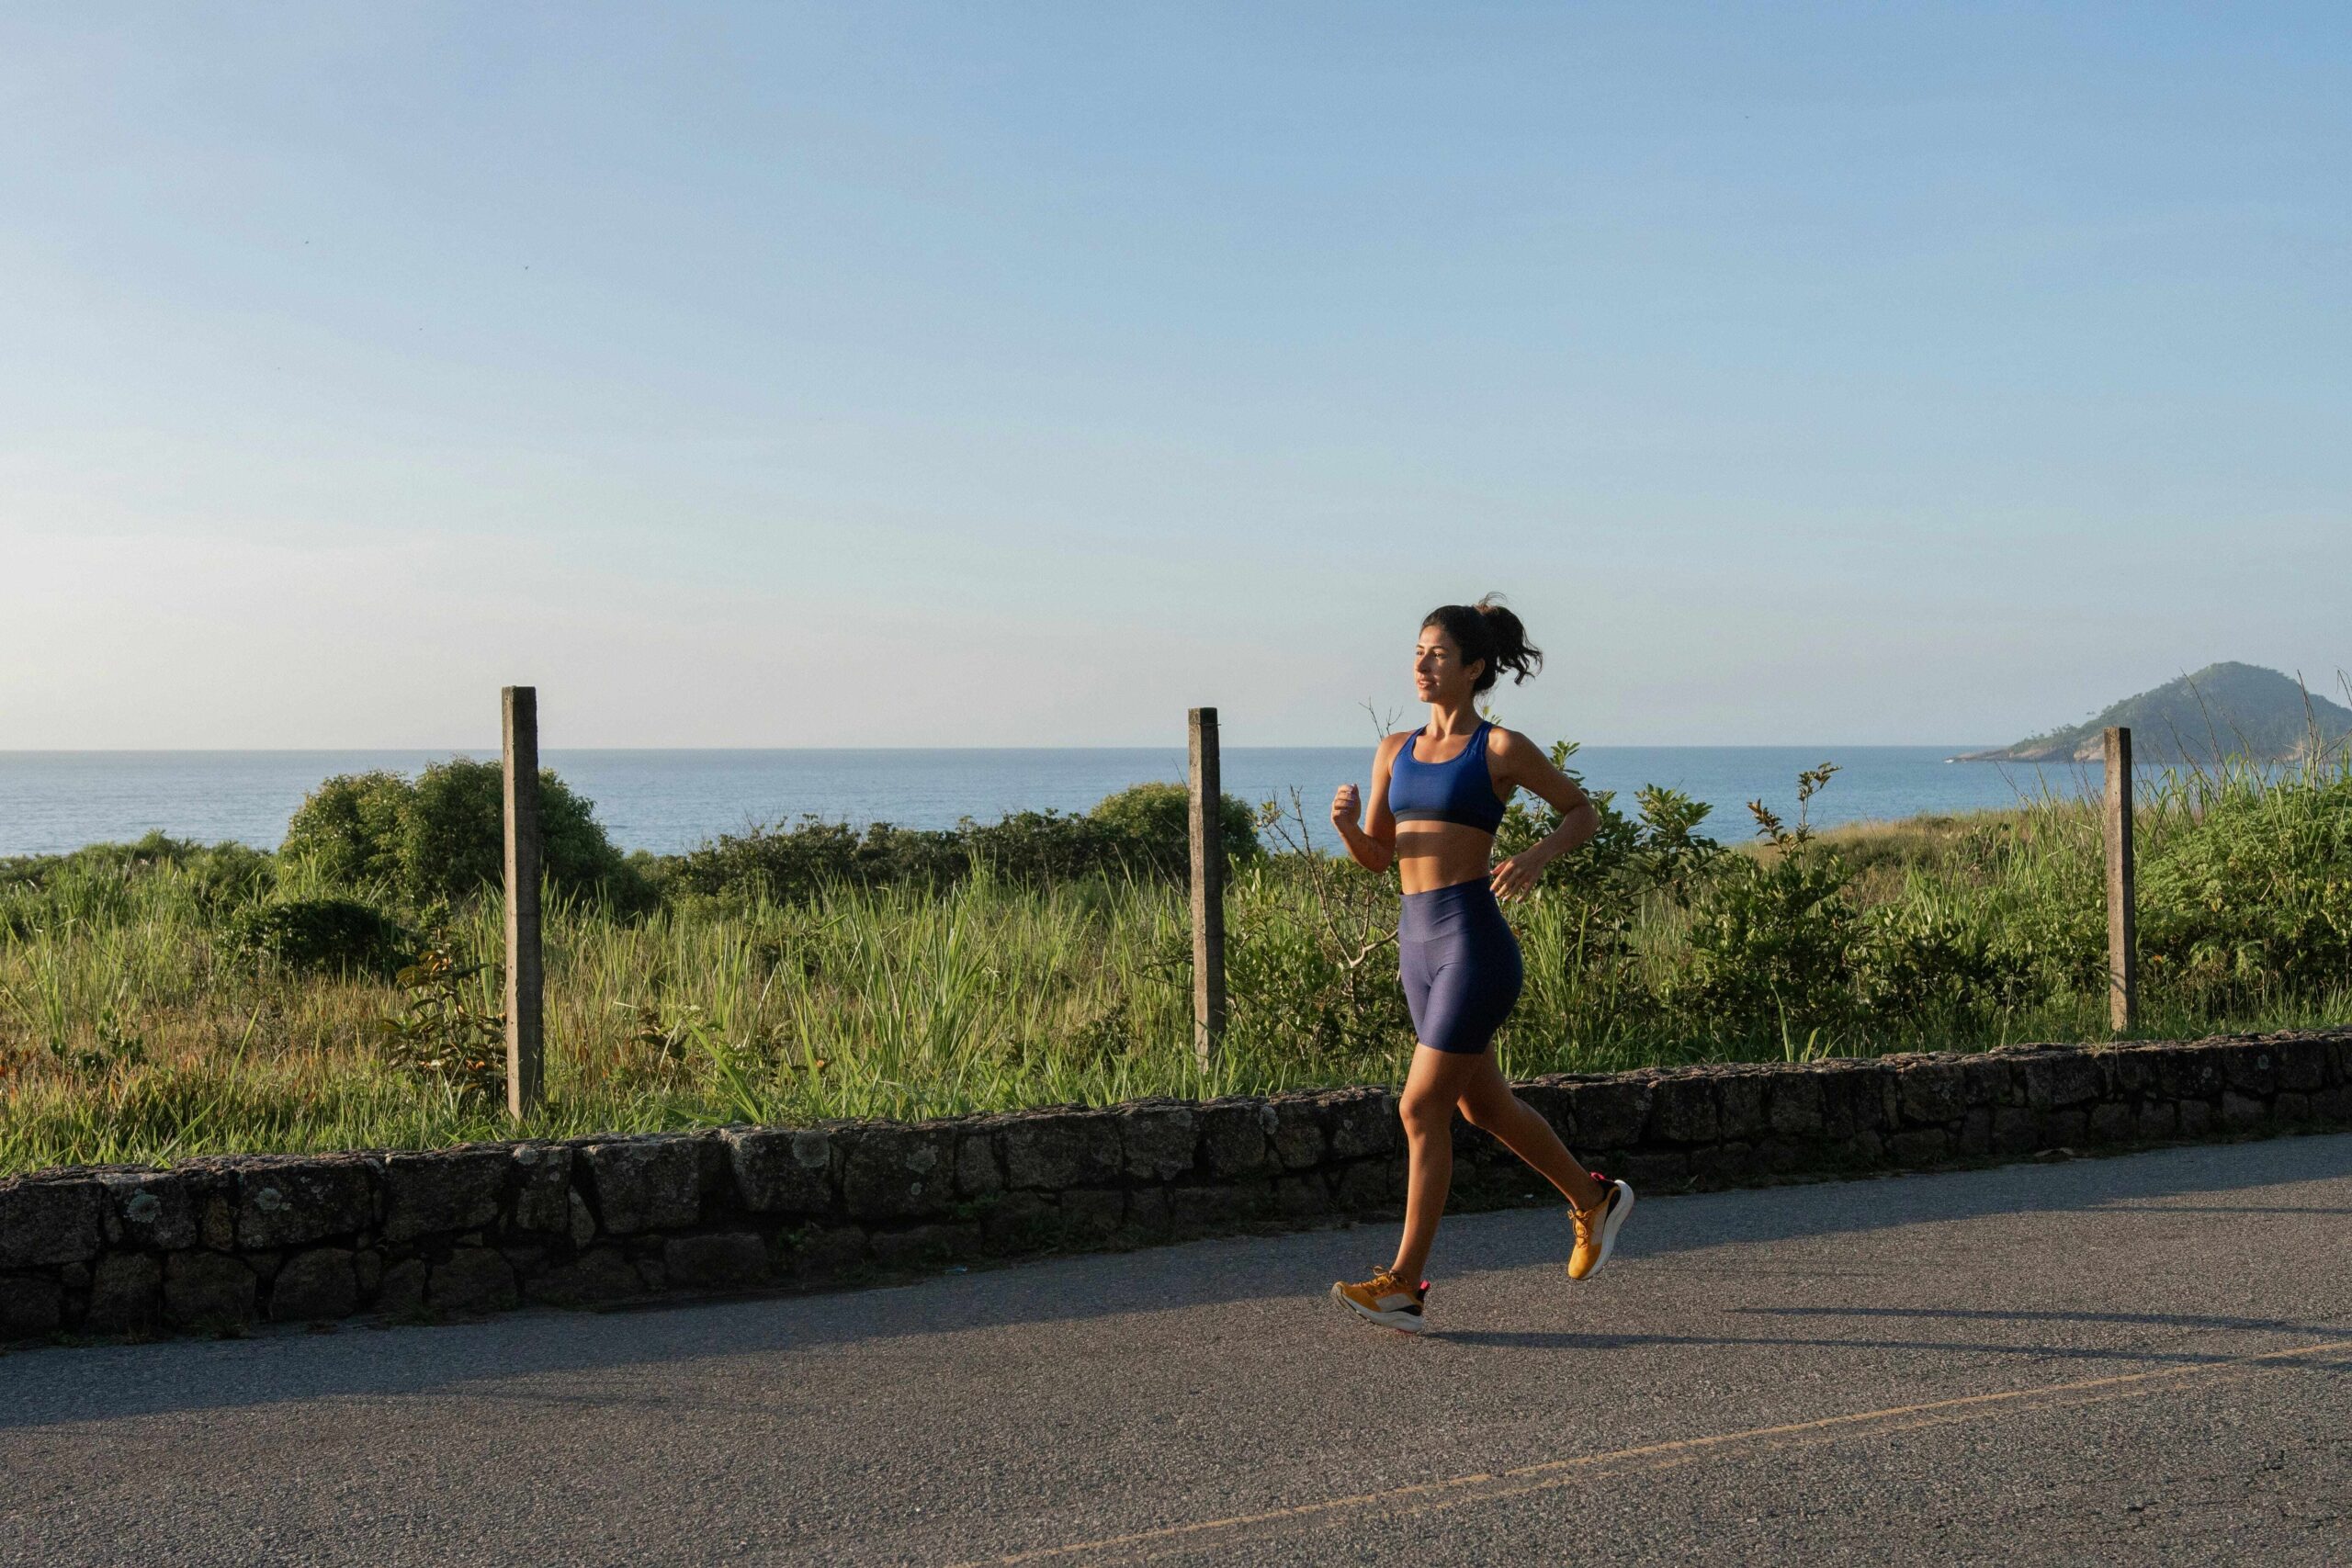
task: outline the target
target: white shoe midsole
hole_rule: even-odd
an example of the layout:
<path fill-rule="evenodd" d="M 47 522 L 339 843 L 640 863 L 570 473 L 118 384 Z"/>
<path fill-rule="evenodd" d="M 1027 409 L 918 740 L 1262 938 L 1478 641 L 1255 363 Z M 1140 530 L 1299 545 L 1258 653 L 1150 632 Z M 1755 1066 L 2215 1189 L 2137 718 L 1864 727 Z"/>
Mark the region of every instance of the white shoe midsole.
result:
<path fill-rule="evenodd" d="M 1590 1272 L 1596 1272 L 1609 1260 L 1618 1231 L 1634 1205 L 1634 1192 L 1630 1187 L 1621 1180 L 1613 1184 L 1622 1195 L 1604 1219 L 1600 1255 Z"/>
<path fill-rule="evenodd" d="M 1419 1333 L 1424 1325 L 1422 1314 L 1407 1309 L 1377 1310 L 1364 1306 L 1348 1295 L 1336 1283 L 1330 1292 L 1333 1298 L 1371 1322 L 1406 1332 Z"/>

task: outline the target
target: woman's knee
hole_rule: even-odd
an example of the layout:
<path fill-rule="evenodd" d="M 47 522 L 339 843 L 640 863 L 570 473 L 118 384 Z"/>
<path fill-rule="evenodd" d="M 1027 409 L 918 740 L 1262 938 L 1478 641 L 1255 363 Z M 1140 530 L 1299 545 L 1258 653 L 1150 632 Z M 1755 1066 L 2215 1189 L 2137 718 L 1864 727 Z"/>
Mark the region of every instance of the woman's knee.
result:
<path fill-rule="evenodd" d="M 1399 1115 L 1408 1134 L 1418 1135 L 1444 1131 L 1449 1127 L 1455 1107 L 1454 1100 L 1442 1094 L 1408 1089 L 1399 1099 Z"/>

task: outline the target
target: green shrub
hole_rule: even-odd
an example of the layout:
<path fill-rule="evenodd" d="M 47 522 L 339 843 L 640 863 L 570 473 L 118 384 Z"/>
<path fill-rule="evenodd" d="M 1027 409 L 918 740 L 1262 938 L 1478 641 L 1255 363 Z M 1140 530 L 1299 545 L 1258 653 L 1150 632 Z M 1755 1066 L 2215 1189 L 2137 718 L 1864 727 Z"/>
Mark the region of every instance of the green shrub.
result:
<path fill-rule="evenodd" d="M 156 831 L 132 843 L 97 843 L 62 854 L 15 857 L 0 861 L 0 933 L 17 939 L 45 928 L 112 926 L 167 908 L 209 921 L 267 892 L 275 883 L 277 868 L 273 856 L 231 841 L 210 846 L 169 838 Z"/>
<path fill-rule="evenodd" d="M 2154 978 L 2199 990 L 2244 996 L 2270 987 L 2309 987 L 2352 973 L 2352 774 L 2341 773 L 2287 784 L 2263 784 L 2250 777 L 2224 780 L 2201 793 L 2188 824 L 2173 829 L 2141 867 L 2139 941 Z"/>
<path fill-rule="evenodd" d="M 1600 824 L 1592 839 L 1546 869 L 1540 888 L 1546 893 L 1627 902 L 1653 890 L 1666 890 L 1679 903 L 1723 851 L 1717 841 L 1698 831 L 1713 807 L 1665 786 L 1646 785 L 1636 790 L 1638 815 L 1630 818 L 1614 805 L 1615 791 L 1587 790 Z M 1520 854 L 1559 827 L 1561 814 L 1539 798 L 1521 794 L 1507 807 L 1496 836 L 1495 855 L 1498 860 Z M 1582 788 L 1582 773 L 1570 764 L 1580 744 L 1563 740 L 1549 749 L 1552 762 Z"/>
<path fill-rule="evenodd" d="M 225 932 L 232 947 L 254 956 L 270 958 L 300 971 L 391 976 L 410 961 L 416 949 L 416 939 L 394 919 L 370 905 L 346 898 L 330 897 L 245 906 L 230 918 Z"/>
<path fill-rule="evenodd" d="M 401 1012 L 378 1020 L 379 1035 L 388 1062 L 409 1076 L 447 1092 L 455 1101 L 487 1108 L 503 1101 L 505 1089 L 504 1019 L 480 1007 L 469 984 L 483 966 L 464 964 L 451 949 L 445 925 L 432 933 L 410 965 L 401 968 L 395 978 L 405 993 Z"/>
<path fill-rule="evenodd" d="M 1049 809 L 1008 813 L 994 823 L 981 824 L 968 818 L 960 820 L 956 833 L 970 861 L 986 863 L 1000 880 L 1035 886 L 1074 879 L 1092 872 L 1116 869 L 1121 863 L 1123 847 L 1117 838 L 1087 817 L 1069 817 Z"/>
<path fill-rule="evenodd" d="M 676 890 L 705 897 L 790 903 L 805 900 L 826 887 L 839 886 L 948 886 L 967 874 L 970 858 L 954 831 L 908 829 L 876 822 L 863 830 L 808 814 L 791 827 L 756 825 L 741 835 L 719 835 L 670 863 L 666 882 Z"/>
<path fill-rule="evenodd" d="M 428 765 L 413 781 L 395 773 L 381 772 L 329 778 L 307 798 L 290 821 L 282 853 L 308 861 L 320 874 L 344 886 L 383 885 L 406 904 L 419 908 L 437 900 L 459 902 L 502 881 L 503 848 L 503 768 L 496 762 L 456 759 Z M 650 904 L 650 889 L 594 818 L 592 803 L 573 794 L 551 770 L 540 771 L 540 817 L 544 873 L 550 887 L 604 898 L 626 911 Z"/>
<path fill-rule="evenodd" d="M 1834 1039 L 1855 1021 L 1860 1005 L 1851 962 L 1860 922 L 1846 889 L 1851 874 L 1838 852 L 1815 842 L 1804 818 L 1805 807 L 1836 770 L 1832 763 L 1799 774 L 1799 822 L 1790 829 L 1758 800 L 1748 807 L 1773 852 L 1770 855 L 1725 857 L 1693 897 L 1684 964 L 1668 981 L 1666 1000 L 1693 1037 L 1724 1043 L 1779 1041 L 1792 1055 L 1802 1040 L 1809 1052 L 1825 1036 Z"/>
<path fill-rule="evenodd" d="M 1635 941 L 1647 906 L 1658 896 L 1676 906 L 1685 906 L 1724 852 L 1719 843 L 1698 830 L 1713 807 L 1665 786 L 1645 785 L 1634 792 L 1639 815 L 1628 818 L 1616 805 L 1614 791 L 1587 790 L 1600 824 L 1592 839 L 1547 867 L 1532 897 L 1563 938 L 1556 952 L 1561 998 L 1571 998 L 1586 1037 L 1608 1037 L 1648 1022 L 1659 1009 Z M 1521 853 L 1558 828 L 1562 815 L 1539 797 L 1521 795 L 1507 808 L 1495 842 L 1498 860 Z M 1562 740 L 1550 748 L 1550 761 L 1582 788 L 1583 777 L 1572 763 L 1579 744 Z"/>
<path fill-rule="evenodd" d="M 396 887 L 400 881 L 399 855 L 403 834 L 401 816 L 414 788 L 402 774 L 387 771 L 330 776 L 308 795 L 291 818 L 279 852 L 309 861 L 318 874 L 331 882 L 350 886 L 374 881 Z"/>
<path fill-rule="evenodd" d="M 985 825 L 965 817 L 954 829 L 914 829 L 879 821 L 862 829 L 806 813 L 793 826 L 755 826 L 741 835 L 721 835 L 663 865 L 661 884 L 691 895 L 732 898 L 763 897 L 780 903 L 803 901 L 827 886 L 922 886 L 939 890 L 963 881 L 981 863 L 1002 882 L 1040 886 L 1100 873 L 1183 878 L 1190 868 L 1187 794 L 1182 786 L 1152 783 L 1112 795 L 1084 816 L 1069 816 L 1054 810 L 1013 812 Z M 1247 863 L 1261 856 L 1250 807 L 1227 795 L 1222 812 L 1229 861 Z"/>
<path fill-rule="evenodd" d="M 1134 869 L 1180 880 L 1190 878 L 1190 790 L 1184 785 L 1164 782 L 1139 784 L 1103 798 L 1088 814 L 1088 819 L 1108 836 L 1108 848 Z M 1228 862 L 1237 867 L 1256 862 L 1265 853 L 1256 833 L 1257 812 L 1228 794 L 1220 798 L 1220 827 Z"/>
<path fill-rule="evenodd" d="M 1226 918 L 1227 988 L 1234 1030 L 1256 1049 L 1296 1061 L 1376 1062 L 1412 1041 L 1412 1022 L 1398 977 L 1395 930 L 1398 899 L 1393 877 L 1366 872 L 1351 862 L 1291 857 L 1257 863 L 1231 885 Z M 1190 986 L 1190 952 L 1170 953 L 1169 971 L 1182 985 Z"/>
<path fill-rule="evenodd" d="M 210 845 L 171 838 L 156 830 L 130 843 L 98 842 L 62 854 L 14 857 L 0 861 L 0 894 L 21 890 L 40 890 L 74 879 L 100 878 L 124 882 L 161 873 L 175 874 L 199 905 L 208 909 L 226 908 L 262 895 L 275 880 L 276 863 L 269 854 L 232 841 Z"/>
<path fill-rule="evenodd" d="M 266 896 L 277 882 L 277 863 L 273 855 L 236 842 L 223 842 L 183 861 L 180 868 L 188 876 L 197 905 L 208 914 L 219 914 Z"/>
<path fill-rule="evenodd" d="M 1743 859 L 1709 882 L 1693 905 L 1686 964 L 1670 981 L 1668 999 L 1695 1037 L 1724 1042 L 1791 1041 L 1839 1033 L 1854 1021 L 1856 998 L 1849 955 L 1859 928 L 1855 909 L 1843 892 L 1847 873 L 1833 854 L 1787 857 L 1770 863 Z"/>
<path fill-rule="evenodd" d="M 1941 898 L 1922 888 L 1910 898 L 1871 908 L 1862 917 L 1855 943 L 1855 977 L 1860 1004 L 1874 1021 L 1905 1023 L 1932 1020 L 1962 1032 L 2026 1000 L 2032 988 L 2033 970 L 2030 953 L 2005 940 L 2005 923 L 1987 903 Z"/>

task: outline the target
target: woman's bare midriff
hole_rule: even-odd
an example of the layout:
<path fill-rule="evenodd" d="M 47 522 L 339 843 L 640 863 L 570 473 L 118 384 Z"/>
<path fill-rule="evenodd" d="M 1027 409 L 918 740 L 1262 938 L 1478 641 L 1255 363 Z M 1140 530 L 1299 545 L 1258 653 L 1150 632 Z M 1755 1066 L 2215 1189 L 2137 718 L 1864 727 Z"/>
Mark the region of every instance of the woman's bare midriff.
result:
<path fill-rule="evenodd" d="M 1421 820 L 1396 824 L 1396 854 L 1402 890 L 1408 894 L 1429 891 L 1462 883 L 1485 880 L 1489 873 L 1494 835 L 1458 823 Z"/>

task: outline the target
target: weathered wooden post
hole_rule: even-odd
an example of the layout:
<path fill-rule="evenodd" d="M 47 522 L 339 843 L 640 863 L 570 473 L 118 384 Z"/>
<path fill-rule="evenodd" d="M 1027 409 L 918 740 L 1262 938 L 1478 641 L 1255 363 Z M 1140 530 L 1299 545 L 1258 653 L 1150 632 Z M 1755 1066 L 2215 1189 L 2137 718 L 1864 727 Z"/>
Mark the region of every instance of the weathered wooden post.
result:
<path fill-rule="evenodd" d="M 535 686 L 509 686 L 503 689 L 503 869 L 505 901 L 505 1030 L 508 1109 L 513 1118 L 521 1122 L 538 1107 L 544 1085 L 540 897 L 542 868 L 538 751 Z"/>
<path fill-rule="evenodd" d="M 1225 967 L 1224 889 L 1226 862 L 1220 810 L 1222 800 L 1216 711 L 1213 706 L 1189 710 L 1189 822 L 1191 902 L 1193 961 L 1194 1048 L 1197 1064 L 1204 1070 L 1213 1064 L 1225 1026 L 1227 1011 Z"/>
<path fill-rule="evenodd" d="M 2104 732 L 2105 801 L 2104 830 L 2107 879 L 2111 1029 L 2119 1033 L 2130 1031 L 2136 1022 L 2136 942 L 2132 827 L 2133 821 L 2131 733 L 2129 728 L 2108 728 Z"/>

